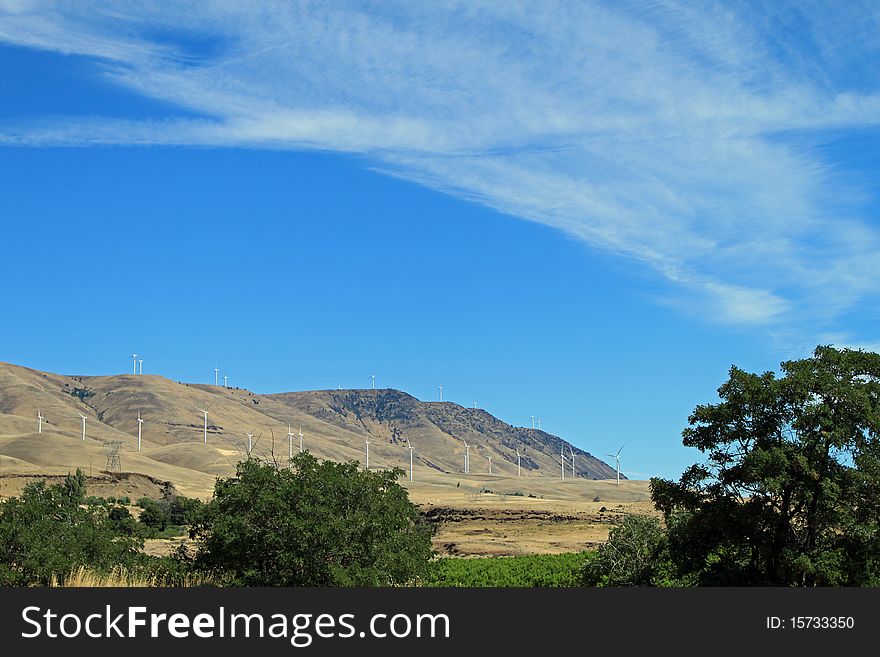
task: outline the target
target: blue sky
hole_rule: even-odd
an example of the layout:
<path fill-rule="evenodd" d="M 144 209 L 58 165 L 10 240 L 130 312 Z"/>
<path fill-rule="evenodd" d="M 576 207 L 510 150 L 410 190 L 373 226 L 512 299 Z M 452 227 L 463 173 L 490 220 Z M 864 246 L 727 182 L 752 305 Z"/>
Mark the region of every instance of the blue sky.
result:
<path fill-rule="evenodd" d="M 809 352 L 818 343 L 877 349 L 880 236 L 877 208 L 880 141 L 880 8 L 874 3 L 481 3 L 280 5 L 245 11 L 236 3 L 6 3 L 0 4 L 0 216 L 3 230 L 1 360 L 58 372 L 96 374 L 127 371 L 132 350 L 144 354 L 145 371 L 189 381 L 212 381 L 215 362 L 235 384 L 263 392 L 342 387 L 393 386 L 430 401 L 442 383 L 446 400 L 478 405 L 518 426 L 540 416 L 543 427 L 598 455 L 624 448 L 621 468 L 632 477 L 676 476 L 699 455 L 680 446 L 680 433 L 695 404 L 712 401 L 731 364 L 762 371 Z"/>

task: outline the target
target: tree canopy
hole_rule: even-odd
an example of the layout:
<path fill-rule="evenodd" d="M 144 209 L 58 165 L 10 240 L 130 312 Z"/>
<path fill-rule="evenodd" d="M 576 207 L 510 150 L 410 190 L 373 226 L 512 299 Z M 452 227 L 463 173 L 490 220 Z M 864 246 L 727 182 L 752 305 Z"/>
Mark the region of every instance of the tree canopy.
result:
<path fill-rule="evenodd" d="M 193 535 L 201 539 L 197 565 L 229 575 L 236 585 L 327 586 L 388 586 L 410 583 L 423 574 L 432 553 L 429 527 L 420 521 L 417 507 L 409 501 L 406 490 L 396 482 L 403 472 L 398 469 L 382 472 L 361 471 L 356 463 L 321 462 L 306 452 L 295 456 L 288 470 L 251 459 L 238 463 L 236 476 L 217 481 L 213 499 L 205 506 L 200 520 L 194 526 Z"/>
<path fill-rule="evenodd" d="M 697 448 L 707 456 L 705 462 L 688 467 L 678 482 L 654 478 L 651 483 L 654 504 L 665 513 L 668 525 L 668 553 L 680 573 L 703 585 L 879 585 L 880 573 L 880 354 L 821 346 L 809 358 L 783 362 L 780 377 L 771 371 L 756 375 L 732 366 L 728 380 L 718 389 L 720 403 L 697 406 L 683 434 L 683 445 Z"/>

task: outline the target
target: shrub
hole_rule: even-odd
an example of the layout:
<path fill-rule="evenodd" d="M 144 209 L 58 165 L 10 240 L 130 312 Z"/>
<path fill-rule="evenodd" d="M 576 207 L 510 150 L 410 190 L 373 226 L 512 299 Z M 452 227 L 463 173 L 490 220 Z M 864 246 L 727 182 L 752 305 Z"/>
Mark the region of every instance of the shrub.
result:
<path fill-rule="evenodd" d="M 629 514 L 622 523 L 611 530 L 608 540 L 597 550 L 595 558 L 584 563 L 581 572 L 581 582 L 586 586 L 635 586 L 658 585 L 668 582 L 668 562 L 667 543 L 665 533 L 656 518 Z"/>

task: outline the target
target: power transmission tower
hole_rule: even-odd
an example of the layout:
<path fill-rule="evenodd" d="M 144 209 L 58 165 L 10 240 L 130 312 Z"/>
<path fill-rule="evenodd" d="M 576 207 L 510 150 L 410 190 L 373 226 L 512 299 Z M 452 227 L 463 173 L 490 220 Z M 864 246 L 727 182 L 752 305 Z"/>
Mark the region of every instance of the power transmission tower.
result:
<path fill-rule="evenodd" d="M 120 449 L 123 444 L 123 441 L 111 441 L 104 444 L 105 450 L 107 457 L 106 471 L 117 472 L 121 471 L 121 464 L 119 454 Z"/>

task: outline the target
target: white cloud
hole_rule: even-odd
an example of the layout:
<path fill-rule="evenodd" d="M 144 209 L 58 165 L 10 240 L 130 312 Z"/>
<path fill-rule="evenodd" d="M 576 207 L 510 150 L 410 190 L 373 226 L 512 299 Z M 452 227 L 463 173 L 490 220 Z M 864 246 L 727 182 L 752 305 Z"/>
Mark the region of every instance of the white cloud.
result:
<path fill-rule="evenodd" d="M 679 290 L 678 302 L 696 302 L 710 319 L 733 324 L 767 326 L 781 334 L 786 324 L 831 330 L 835 316 L 880 292 L 878 231 L 860 211 L 867 193 L 842 180 L 817 143 L 832 131 L 876 129 L 880 121 L 880 25 L 870 3 L 827 9 L 762 4 L 760 12 L 707 3 L 480 3 L 380 4 L 368 12 L 342 5 L 268 4 L 257 10 L 232 2 L 145 5 L 28 3 L 0 2 L 0 42 L 100 58 L 99 74 L 139 93 L 188 108 L 205 118 L 134 122 L 74 118 L 0 126 L 0 144 L 183 144 L 350 151 L 370 155 L 377 168 L 566 232 L 587 244 L 644 263 Z"/>

